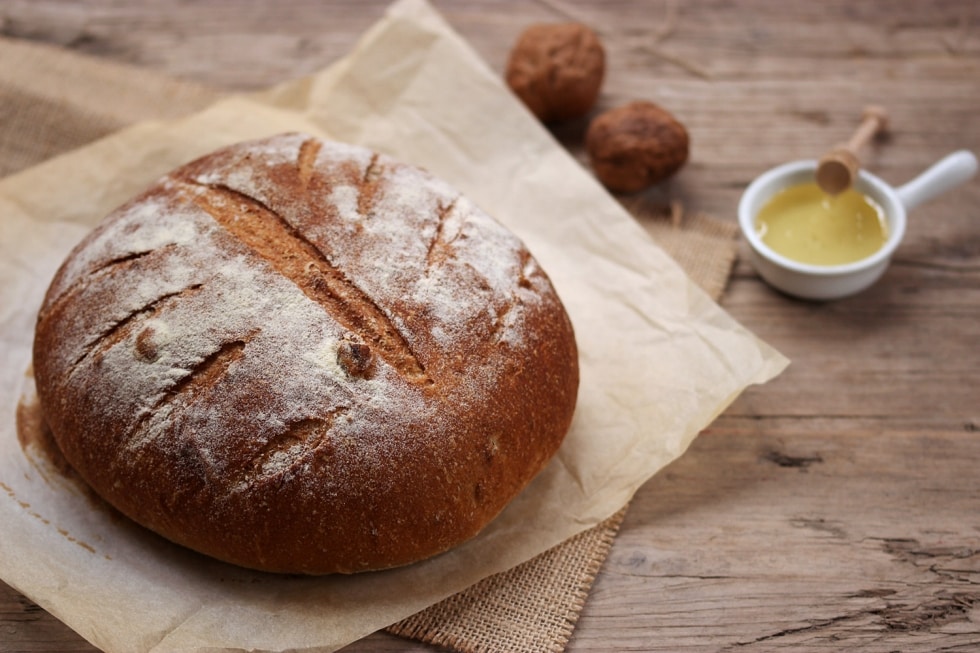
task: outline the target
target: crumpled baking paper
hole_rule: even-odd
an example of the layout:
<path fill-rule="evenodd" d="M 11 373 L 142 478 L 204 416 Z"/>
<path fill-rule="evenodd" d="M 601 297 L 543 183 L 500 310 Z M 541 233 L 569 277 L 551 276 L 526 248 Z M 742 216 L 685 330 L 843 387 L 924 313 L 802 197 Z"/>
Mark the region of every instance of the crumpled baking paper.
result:
<path fill-rule="evenodd" d="M 787 360 L 743 328 L 699 290 L 641 228 L 548 134 L 459 36 L 422 0 L 403 0 L 394 4 L 348 56 L 323 72 L 253 96 L 231 98 L 180 122 L 142 124 L 0 181 L 0 576 L 106 652 L 333 650 L 410 615 L 494 573 L 514 567 L 617 512 L 646 480 L 678 455 L 747 385 L 764 382 L 780 372 Z M 71 247 L 103 216 L 169 170 L 219 146 L 294 129 L 363 145 L 430 169 L 517 232 L 547 271 L 572 317 L 580 349 L 581 387 L 576 416 L 564 446 L 546 470 L 479 537 L 436 559 L 386 572 L 319 578 L 275 576 L 235 568 L 183 550 L 98 507 L 86 495 L 18 442 L 14 416 L 19 402 L 29 407 L 34 393 L 29 368 L 35 316 L 50 278 Z"/>

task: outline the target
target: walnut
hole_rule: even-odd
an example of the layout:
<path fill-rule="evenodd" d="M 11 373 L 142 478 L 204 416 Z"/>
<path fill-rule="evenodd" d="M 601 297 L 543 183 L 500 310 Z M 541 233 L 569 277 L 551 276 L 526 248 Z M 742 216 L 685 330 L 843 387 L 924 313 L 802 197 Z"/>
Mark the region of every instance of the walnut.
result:
<path fill-rule="evenodd" d="M 155 337 L 157 331 L 151 326 L 147 326 L 138 333 L 135 341 L 136 357 L 141 360 L 148 362 L 153 362 L 159 359 L 160 355 L 159 347 Z"/>
<path fill-rule="evenodd" d="M 374 361 L 373 353 L 368 345 L 358 339 L 346 336 L 338 345 L 337 358 L 338 363 L 349 376 L 366 378 L 370 376 Z"/>
<path fill-rule="evenodd" d="M 510 53 L 505 76 L 508 85 L 524 103 L 542 122 L 549 123 L 581 117 L 589 112 L 597 100 L 605 71 L 605 53 L 597 35 L 591 28 L 579 23 L 533 24 L 523 32 Z"/>
<path fill-rule="evenodd" d="M 662 181 L 677 172 L 687 160 L 689 152 L 689 138 L 686 128 L 667 111 L 652 102 L 638 101 L 604 112 L 591 122 L 586 135 L 586 147 L 595 174 L 606 187 L 615 192 L 635 192 Z"/>

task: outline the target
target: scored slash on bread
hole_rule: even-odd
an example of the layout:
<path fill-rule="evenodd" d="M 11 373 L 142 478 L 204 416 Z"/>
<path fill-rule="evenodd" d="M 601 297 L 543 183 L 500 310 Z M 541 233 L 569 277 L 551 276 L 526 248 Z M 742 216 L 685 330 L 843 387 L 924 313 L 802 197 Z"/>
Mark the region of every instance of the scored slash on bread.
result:
<path fill-rule="evenodd" d="M 363 337 L 387 360 L 406 377 L 422 381 L 428 380 L 421 366 L 402 336 L 380 308 L 325 257 L 278 214 L 255 199 L 222 185 L 194 185 L 191 190 L 196 194 L 193 201 L 243 243 L 268 262 L 278 272 L 295 283 L 309 298 L 323 306 L 344 326 Z M 300 180 L 304 179 L 304 167 L 300 166 Z"/>

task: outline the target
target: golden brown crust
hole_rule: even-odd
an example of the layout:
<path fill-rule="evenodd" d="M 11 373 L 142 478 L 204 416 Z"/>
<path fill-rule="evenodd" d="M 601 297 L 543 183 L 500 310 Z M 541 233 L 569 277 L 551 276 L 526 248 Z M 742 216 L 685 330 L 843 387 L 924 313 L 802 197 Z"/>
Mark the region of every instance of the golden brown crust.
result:
<path fill-rule="evenodd" d="M 570 425 L 578 384 L 577 355 L 571 325 L 547 277 L 520 242 L 450 187 L 418 169 L 356 147 L 290 134 L 228 147 L 178 169 L 108 217 L 73 251 L 54 278 L 39 315 L 33 353 L 39 396 L 57 443 L 72 466 L 102 497 L 139 523 L 180 544 L 236 564 L 269 571 L 316 574 L 377 569 L 405 564 L 437 554 L 475 535 L 537 474 L 556 451 Z"/>

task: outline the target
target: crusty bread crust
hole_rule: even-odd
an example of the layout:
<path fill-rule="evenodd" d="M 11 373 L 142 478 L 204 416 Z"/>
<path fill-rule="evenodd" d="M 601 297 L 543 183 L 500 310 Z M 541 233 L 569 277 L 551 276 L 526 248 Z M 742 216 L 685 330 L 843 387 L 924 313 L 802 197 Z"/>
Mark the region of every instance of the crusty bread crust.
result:
<path fill-rule="evenodd" d="M 571 324 L 546 274 L 517 238 L 450 187 L 422 170 L 360 148 L 295 133 L 227 147 L 176 170 L 109 216 L 74 249 L 55 276 L 39 314 L 34 346 L 34 369 L 44 414 L 66 459 L 96 492 L 133 520 L 178 543 L 231 563 L 262 570 L 306 574 L 345 573 L 399 566 L 438 554 L 474 536 L 522 490 L 556 452 L 570 425 L 578 386 L 577 352 Z"/>

